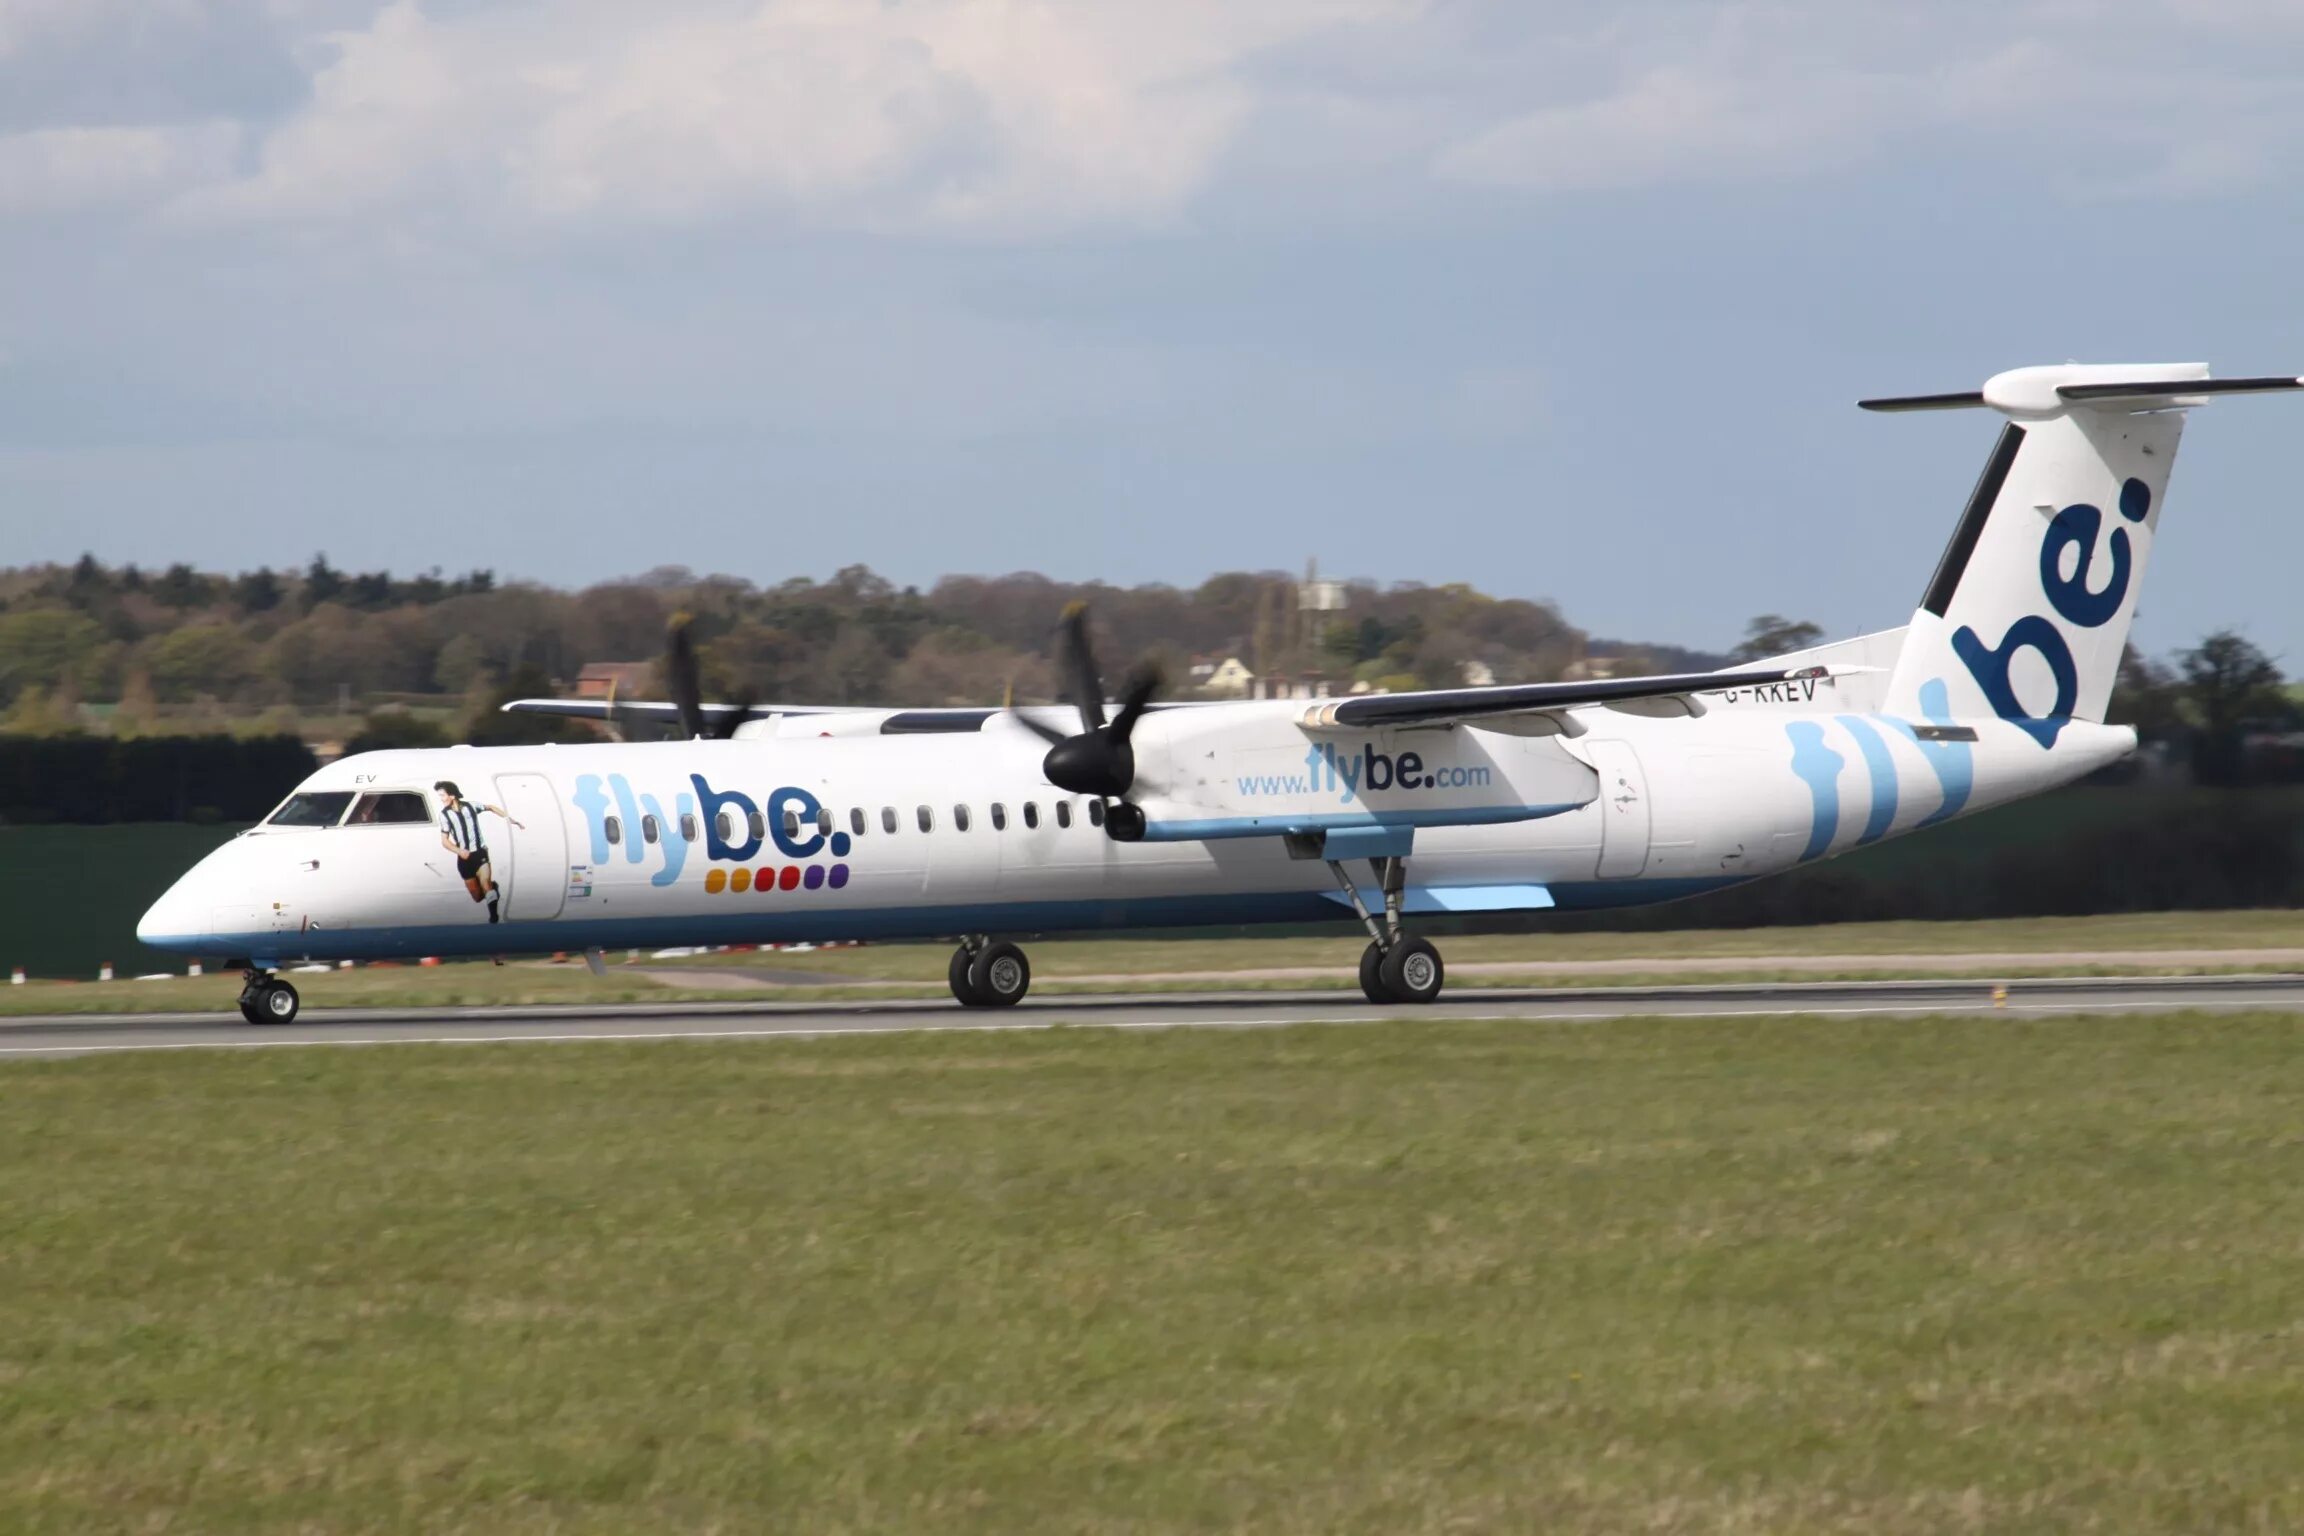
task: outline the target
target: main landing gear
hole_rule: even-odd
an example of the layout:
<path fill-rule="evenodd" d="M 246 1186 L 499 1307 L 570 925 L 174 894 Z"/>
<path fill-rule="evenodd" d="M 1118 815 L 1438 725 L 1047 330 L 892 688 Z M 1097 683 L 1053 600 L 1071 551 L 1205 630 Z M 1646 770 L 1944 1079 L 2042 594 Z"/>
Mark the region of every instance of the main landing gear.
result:
<path fill-rule="evenodd" d="M 294 986 L 265 971 L 252 968 L 244 973 L 244 988 L 239 999 L 239 1008 L 244 1018 L 251 1024 L 280 1025 L 291 1023 L 297 1016 L 300 1006 L 300 997 Z"/>
<path fill-rule="evenodd" d="M 965 1007 L 1011 1007 L 1024 998 L 1030 986 L 1030 965 L 1023 951 L 1013 944 L 977 936 L 965 940 L 956 948 L 948 967 L 948 982 L 955 998 Z"/>
<path fill-rule="evenodd" d="M 1361 958 L 1358 971 L 1361 988 L 1370 1002 L 1378 1004 L 1426 1004 L 1437 1000 L 1444 982 L 1444 966 L 1438 950 L 1428 940 L 1402 933 L 1401 913 L 1405 883 L 1405 859 L 1397 857 L 1371 859 L 1384 900 L 1383 920 L 1371 914 L 1341 860 L 1326 860 L 1353 910 L 1372 937 Z"/>

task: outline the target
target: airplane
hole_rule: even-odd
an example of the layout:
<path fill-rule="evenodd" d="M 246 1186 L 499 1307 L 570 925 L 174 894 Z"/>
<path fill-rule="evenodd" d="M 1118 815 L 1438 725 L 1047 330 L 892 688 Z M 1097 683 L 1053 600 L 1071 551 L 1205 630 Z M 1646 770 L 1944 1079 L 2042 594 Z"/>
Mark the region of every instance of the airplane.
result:
<path fill-rule="evenodd" d="M 143 943 L 244 968 L 243 1017 L 288 1023 L 301 1006 L 284 963 L 582 951 L 597 974 L 605 948 L 950 937 L 952 996 L 965 1007 L 1014 1006 L 1031 986 L 1023 936 L 1351 920 L 1368 934 L 1358 981 L 1372 1004 L 1429 1004 L 1444 987 L 1443 957 L 1410 920 L 1426 914 L 1569 912 L 1668 901 L 1735 885 L 2065 785 L 2133 752 L 2136 733 L 2105 718 L 2186 413 L 2218 396 L 2304 388 L 2298 377 L 2212 379 L 2205 364 L 2061 365 L 2003 371 L 1972 392 L 1860 400 L 1869 411 L 1987 409 L 2005 420 L 1909 624 L 1717 672 L 1453 688 L 1311 700 L 1156 701 L 1157 675 L 1134 674 L 1110 709 L 1080 611 L 1066 614 L 1058 638 L 1072 706 L 912 709 L 703 703 L 684 628 L 674 633 L 668 702 L 519 700 L 506 708 L 602 721 L 677 724 L 682 740 L 363 752 L 320 768 L 263 821 L 208 855 L 151 906 L 137 929 Z"/>

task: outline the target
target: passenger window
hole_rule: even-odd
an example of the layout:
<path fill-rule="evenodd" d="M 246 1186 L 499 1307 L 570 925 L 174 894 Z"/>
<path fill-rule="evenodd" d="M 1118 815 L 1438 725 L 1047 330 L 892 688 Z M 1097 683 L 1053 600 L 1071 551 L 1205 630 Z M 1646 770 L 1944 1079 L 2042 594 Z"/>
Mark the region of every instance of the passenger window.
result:
<path fill-rule="evenodd" d="M 319 827 L 334 826 L 342 817 L 354 798 L 353 792 L 312 792 L 294 794 L 268 818 L 267 824 L 276 826 Z"/>
<path fill-rule="evenodd" d="M 964 832 L 970 830 L 970 810 L 965 804 L 956 804 L 953 809 L 954 826 L 957 831 Z"/>
<path fill-rule="evenodd" d="M 851 808 L 849 814 L 850 829 L 853 836 L 863 836 L 866 831 L 867 823 L 865 813 L 862 808 Z"/>
<path fill-rule="evenodd" d="M 783 834 L 787 841 L 797 840 L 799 829 L 799 820 L 797 811 L 787 807 L 782 813 L 780 819 Z"/>
<path fill-rule="evenodd" d="M 409 792 L 369 792 L 361 795 L 347 820 L 347 825 L 416 824 L 427 823 L 432 819 L 420 794 Z"/>
<path fill-rule="evenodd" d="M 1038 808 L 1035 802 L 1024 802 L 1021 808 L 1021 812 L 1024 825 L 1027 829 L 1036 829 L 1039 825 L 1039 815 Z"/>
<path fill-rule="evenodd" d="M 659 840 L 659 825 L 657 819 L 654 815 L 644 815 L 641 824 L 644 842 L 648 844 L 656 844 Z"/>
<path fill-rule="evenodd" d="M 1054 810 L 1057 826 L 1061 829 L 1069 829 L 1072 824 L 1072 810 L 1070 801 L 1066 800 L 1055 803 Z"/>
<path fill-rule="evenodd" d="M 919 830 L 924 833 L 933 831 L 934 820 L 932 807 L 922 803 L 917 809 L 916 817 Z"/>
<path fill-rule="evenodd" d="M 698 835 L 698 825 L 697 818 L 690 814 L 683 814 L 680 818 L 680 833 L 683 840 L 689 842 L 695 841 Z"/>
<path fill-rule="evenodd" d="M 893 834 L 898 830 L 898 814 L 892 806 L 884 806 L 881 815 L 881 822 L 884 833 Z"/>
<path fill-rule="evenodd" d="M 724 843 L 732 841 L 732 819 L 729 812 L 723 810 L 715 813 L 714 822 L 716 836 Z"/>
<path fill-rule="evenodd" d="M 1087 818 L 1090 825 L 1094 827 L 1102 827 L 1105 821 L 1104 806 L 1101 799 L 1090 799 L 1087 803 Z"/>
<path fill-rule="evenodd" d="M 766 826 L 763 814 L 756 810 L 748 814 L 747 820 L 749 833 L 752 839 L 758 840 L 766 837 Z"/>
<path fill-rule="evenodd" d="M 817 827 L 820 835 L 827 837 L 833 834 L 835 823 L 833 813 L 828 807 L 820 807 L 816 819 Z"/>
<path fill-rule="evenodd" d="M 989 814 L 992 827 L 996 832 L 1006 830 L 1007 816 L 1004 804 L 999 802 L 993 802 L 989 807 Z"/>
<path fill-rule="evenodd" d="M 620 819 L 613 815 L 609 815 L 604 818 L 604 831 L 607 842 L 611 845 L 619 845 L 621 841 L 621 828 Z"/>

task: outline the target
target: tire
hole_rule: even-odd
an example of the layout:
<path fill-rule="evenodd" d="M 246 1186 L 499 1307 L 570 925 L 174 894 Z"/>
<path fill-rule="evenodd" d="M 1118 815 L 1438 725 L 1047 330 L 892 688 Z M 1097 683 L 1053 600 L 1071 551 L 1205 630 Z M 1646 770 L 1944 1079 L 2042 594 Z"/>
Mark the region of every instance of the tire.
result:
<path fill-rule="evenodd" d="M 254 988 L 243 993 L 238 1004 L 239 1011 L 246 1022 L 252 1025 L 264 1025 L 267 1021 L 265 1015 L 261 1012 L 256 1001 Z"/>
<path fill-rule="evenodd" d="M 948 983 L 955 999 L 964 1007 L 981 1007 L 986 1005 L 971 979 L 971 964 L 974 956 L 966 945 L 956 947 L 948 967 Z"/>
<path fill-rule="evenodd" d="M 293 985 L 272 979 L 258 989 L 255 1000 L 256 1010 L 261 1016 L 259 1022 L 269 1025 L 285 1025 L 293 1022 L 300 1009 L 300 997 Z"/>
<path fill-rule="evenodd" d="M 1030 966 L 1024 952 L 1015 945 L 1002 942 L 988 945 L 975 956 L 969 967 L 969 982 L 981 1001 L 980 1006 L 1001 1007 L 1013 1006 L 1024 998 L 1030 986 Z"/>
<path fill-rule="evenodd" d="M 1421 938 L 1406 938 L 1395 944 L 1382 961 L 1380 976 L 1393 1002 L 1421 1005 L 1435 1001 L 1441 992 L 1444 980 L 1444 968 L 1438 951 L 1430 942 Z"/>
<path fill-rule="evenodd" d="M 1384 952 L 1375 941 L 1371 941 L 1363 951 L 1358 968 L 1359 984 L 1368 1001 L 1377 1004 L 1385 1004 L 1395 1001 L 1386 988 L 1381 975 Z"/>

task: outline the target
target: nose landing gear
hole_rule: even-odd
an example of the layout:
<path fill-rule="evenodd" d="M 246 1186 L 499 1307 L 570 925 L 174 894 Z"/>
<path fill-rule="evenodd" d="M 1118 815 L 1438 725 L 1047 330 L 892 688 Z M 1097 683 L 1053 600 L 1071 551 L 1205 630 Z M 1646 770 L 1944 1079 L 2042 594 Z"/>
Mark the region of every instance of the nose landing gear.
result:
<path fill-rule="evenodd" d="M 1327 861 L 1350 905 L 1372 937 L 1357 967 L 1360 986 L 1372 1004 L 1429 1004 L 1437 999 L 1444 984 L 1444 965 L 1437 948 L 1424 938 L 1403 934 L 1400 921 L 1405 881 L 1405 860 L 1397 857 L 1371 859 L 1384 897 L 1386 914 L 1381 922 L 1371 914 L 1340 860 Z"/>
<path fill-rule="evenodd" d="M 1029 989 L 1031 972 L 1028 960 L 1019 946 L 1003 941 L 997 943 L 980 936 L 963 941 L 956 949 L 948 966 L 948 983 L 956 999 L 965 1007 L 1008 1007 L 1020 1002 Z"/>
<path fill-rule="evenodd" d="M 252 968 L 244 973 L 244 987 L 239 999 L 239 1010 L 249 1023 L 260 1025 L 283 1025 L 293 1022 L 300 1010 L 300 997 L 294 986 L 265 971 Z"/>

